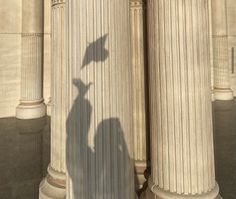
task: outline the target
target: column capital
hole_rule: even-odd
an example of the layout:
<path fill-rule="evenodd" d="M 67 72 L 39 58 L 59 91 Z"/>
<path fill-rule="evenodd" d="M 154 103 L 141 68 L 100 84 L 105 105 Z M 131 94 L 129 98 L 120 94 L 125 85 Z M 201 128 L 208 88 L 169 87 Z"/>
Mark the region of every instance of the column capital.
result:
<path fill-rule="evenodd" d="M 52 0 L 51 2 L 52 6 L 55 6 L 61 4 L 65 4 L 65 0 Z"/>
<path fill-rule="evenodd" d="M 130 0 L 130 7 L 133 8 L 138 8 L 146 6 L 145 5 L 145 1 L 143 0 Z"/>

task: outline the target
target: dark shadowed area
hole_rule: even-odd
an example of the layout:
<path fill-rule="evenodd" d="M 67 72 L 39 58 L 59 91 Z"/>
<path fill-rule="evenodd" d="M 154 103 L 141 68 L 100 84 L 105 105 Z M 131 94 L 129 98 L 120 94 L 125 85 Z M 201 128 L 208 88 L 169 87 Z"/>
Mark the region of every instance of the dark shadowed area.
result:
<path fill-rule="evenodd" d="M 47 167 L 50 161 L 50 118 L 45 118 L 34 120 L 21 121 L 14 118 L 7 118 L 3 119 L 0 119 L 0 199 L 38 199 L 38 192 L 39 184 L 46 173 Z M 222 102 L 218 101 L 213 103 L 214 119 L 215 156 L 216 166 L 216 177 L 221 189 L 221 194 L 224 199 L 236 199 L 236 112 L 236 99 L 232 102 Z M 110 145 L 102 145 L 97 144 L 94 151 L 105 150 L 104 158 L 109 153 L 112 146 L 114 146 L 110 139 L 111 137 L 120 135 L 122 144 L 122 129 L 114 135 L 111 131 L 104 134 L 103 127 L 120 126 L 118 118 L 111 118 L 111 120 L 106 120 L 97 127 L 97 136 L 94 138 L 98 144 L 102 138 L 109 140 Z M 116 165 L 110 165 L 105 162 L 101 166 L 105 171 L 107 167 Z M 102 171 L 100 175 L 110 176 L 107 174 Z M 91 192 L 88 198 L 94 199 Z M 95 157 L 96 153 L 91 151 L 90 153 Z M 125 151 L 125 145 L 123 144 L 122 150 Z M 84 134 L 84 140 L 86 140 L 86 134 Z M 90 164 L 95 164 L 95 162 L 90 162 Z M 90 149 L 86 148 L 88 153 Z M 116 145 L 119 146 L 118 142 Z"/>

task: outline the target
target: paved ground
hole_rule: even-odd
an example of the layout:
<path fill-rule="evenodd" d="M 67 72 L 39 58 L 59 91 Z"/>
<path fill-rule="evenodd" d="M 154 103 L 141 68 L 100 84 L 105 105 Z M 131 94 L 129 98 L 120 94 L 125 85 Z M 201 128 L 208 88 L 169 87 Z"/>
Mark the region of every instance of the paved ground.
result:
<path fill-rule="evenodd" d="M 221 194 L 224 199 L 236 199 L 236 100 L 229 102 L 223 102 L 217 101 L 213 103 L 214 113 L 214 123 L 215 151 L 216 173 L 216 177 L 218 182 L 220 186 Z"/>
<path fill-rule="evenodd" d="M 23 122 L 12 118 L 0 119 L 0 199 L 38 199 L 38 189 L 41 179 L 45 176 L 47 167 L 50 160 L 50 147 L 49 118 L 42 119 Z M 224 199 L 236 199 L 236 100 L 229 102 L 220 102 L 218 101 L 213 103 L 214 133 L 215 145 L 216 177 L 221 189 L 221 194 Z"/>
<path fill-rule="evenodd" d="M 38 189 L 41 179 L 45 176 L 47 167 L 50 160 L 50 137 L 48 125 L 50 119 L 46 118 L 37 120 L 23 121 L 17 120 L 14 118 L 9 118 L 7 119 L 0 119 L 0 199 L 38 199 Z"/>

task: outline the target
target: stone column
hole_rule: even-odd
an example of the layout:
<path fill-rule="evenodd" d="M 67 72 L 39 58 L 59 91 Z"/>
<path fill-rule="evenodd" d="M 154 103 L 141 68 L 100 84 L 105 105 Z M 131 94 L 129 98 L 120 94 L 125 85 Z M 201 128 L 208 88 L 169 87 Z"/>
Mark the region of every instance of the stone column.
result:
<path fill-rule="evenodd" d="M 68 113 L 68 109 L 67 102 L 68 92 L 67 88 L 68 82 L 67 75 L 68 77 L 68 71 L 65 62 L 66 51 L 65 50 L 65 0 L 53 0 L 52 3 L 52 56 L 51 99 L 52 103 L 51 108 L 51 162 L 48 168 L 48 174 L 46 178 L 42 181 L 40 185 L 39 198 L 42 199 L 54 198 L 57 199 L 64 199 L 66 194 L 65 192 L 66 180 L 66 166 L 65 162 L 66 127 L 66 121 Z"/>
<path fill-rule="evenodd" d="M 23 0 L 22 3 L 22 53 L 21 86 L 21 96 L 20 103 L 16 109 L 16 117 L 20 119 L 30 119 L 39 118 L 44 116 L 46 112 L 46 107 L 43 101 L 42 87 L 43 81 L 42 77 L 43 59 L 43 0 Z"/>
<path fill-rule="evenodd" d="M 209 33 L 210 41 L 210 58 L 211 74 L 211 90 L 212 98 L 212 102 L 215 101 L 214 92 L 214 73 L 213 58 L 213 50 L 212 39 L 213 41 L 212 36 L 212 21 L 211 6 L 212 0 L 208 0 L 209 2 L 209 23 L 210 35 Z"/>
<path fill-rule="evenodd" d="M 210 75 L 210 61 L 208 0 L 148 0 L 149 50 L 150 121 L 151 141 L 151 164 L 152 172 L 149 182 L 149 187 L 146 198 L 165 199 L 191 199 L 213 199 L 220 198 L 219 193 L 219 188 L 215 180 L 213 140 Z"/>
<path fill-rule="evenodd" d="M 146 94 L 146 86 L 145 81 L 146 73 L 145 69 L 146 63 L 145 57 L 146 59 L 145 38 L 145 34 L 144 30 L 146 29 L 145 24 L 144 18 L 145 14 L 144 11 L 145 5 L 143 0 L 131 0 L 130 3 L 131 32 L 131 42 L 132 74 L 132 96 L 133 118 L 134 145 L 135 174 L 136 172 L 136 189 L 141 188 L 145 181 L 144 173 L 147 167 L 147 142 L 146 119 L 146 108 L 145 104 L 146 102 L 145 98 Z"/>
<path fill-rule="evenodd" d="M 217 1 L 212 1 L 212 26 L 213 48 L 213 55 L 214 77 L 214 91 L 215 99 L 218 100 L 232 100 L 233 98 L 233 93 L 230 86 L 230 68 L 229 63 L 228 42 L 227 19 L 226 1 L 224 0 L 219 0 Z"/>
<path fill-rule="evenodd" d="M 134 184 L 133 143 L 132 120 L 130 88 L 131 84 L 130 34 L 129 11 L 129 1 L 125 0 L 98 0 L 94 1 L 82 0 L 68 0 L 68 21 L 68 58 L 68 68 L 69 72 L 68 79 L 69 102 L 70 112 L 67 119 L 67 142 L 66 146 L 67 156 L 67 198 L 74 199 L 89 199 L 93 198 L 100 199 L 134 199 L 135 195 Z"/>

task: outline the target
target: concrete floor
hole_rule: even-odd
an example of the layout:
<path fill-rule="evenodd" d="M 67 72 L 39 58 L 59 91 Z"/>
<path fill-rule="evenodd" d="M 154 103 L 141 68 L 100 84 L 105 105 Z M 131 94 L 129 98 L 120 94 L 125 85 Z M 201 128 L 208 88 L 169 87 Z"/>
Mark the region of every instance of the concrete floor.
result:
<path fill-rule="evenodd" d="M 50 118 L 45 118 L 37 120 L 25 121 L 16 120 L 15 118 L 8 118 L 6 119 L 0 119 L 0 199 L 38 199 L 38 189 L 40 181 L 46 174 L 46 170 L 50 160 Z M 217 101 L 213 103 L 214 132 L 216 172 L 216 177 L 220 187 L 223 199 L 236 199 L 236 100 L 229 102 L 221 102 Z"/>
<path fill-rule="evenodd" d="M 228 102 L 217 101 L 213 103 L 214 121 L 214 128 L 215 150 L 216 174 L 217 180 L 220 186 L 221 196 L 225 199 L 236 199 L 236 98 L 234 101 Z"/>
<path fill-rule="evenodd" d="M 46 173 L 46 170 L 50 160 L 50 143 L 49 122 L 49 118 L 45 118 L 37 120 L 23 121 L 17 120 L 14 118 L 9 118 L 5 119 L 0 119 L 0 199 L 38 199 L 38 192 L 39 184 L 43 177 Z"/>

